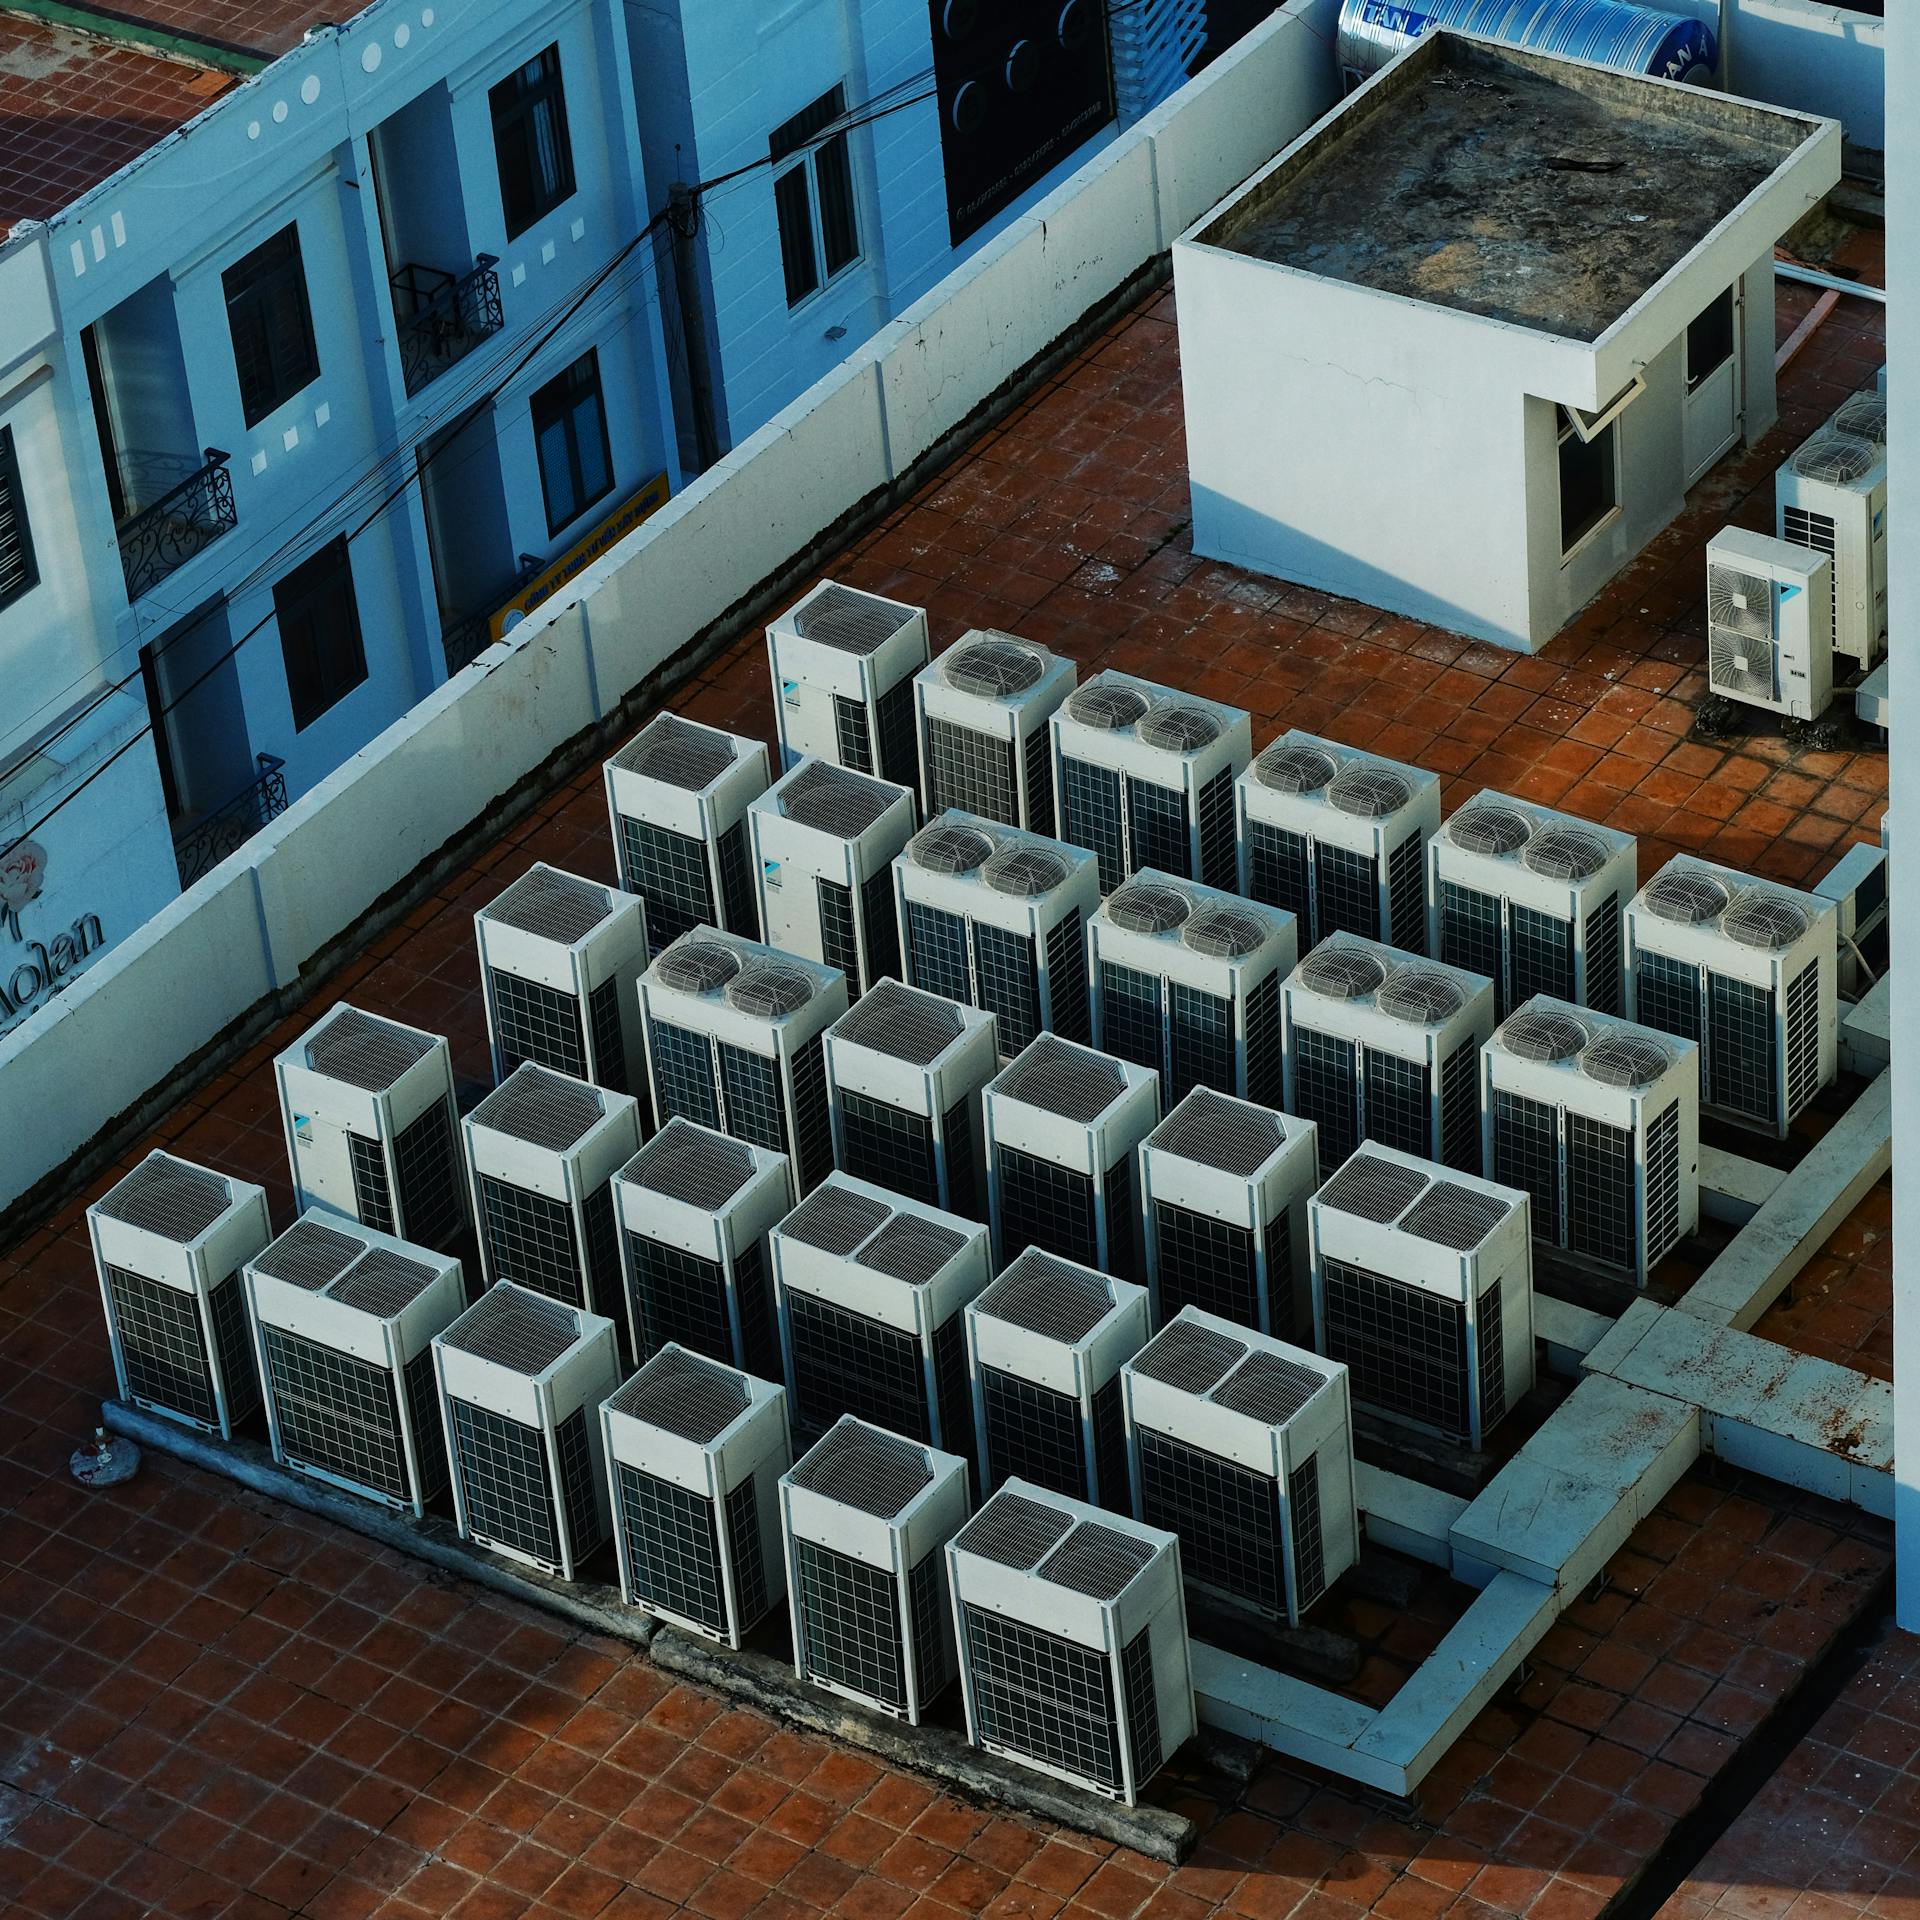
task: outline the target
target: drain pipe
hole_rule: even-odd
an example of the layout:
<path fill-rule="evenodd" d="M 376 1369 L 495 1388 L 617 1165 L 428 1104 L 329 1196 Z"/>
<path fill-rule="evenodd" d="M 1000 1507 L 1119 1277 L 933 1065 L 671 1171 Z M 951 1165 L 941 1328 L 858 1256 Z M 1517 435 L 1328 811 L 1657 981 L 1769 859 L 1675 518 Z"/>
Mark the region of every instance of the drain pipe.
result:
<path fill-rule="evenodd" d="M 1773 264 L 1776 278 L 1814 287 L 1836 294 L 1857 296 L 1883 305 L 1887 305 L 1887 294 L 1883 288 L 1829 273 L 1798 261 L 1776 257 Z"/>

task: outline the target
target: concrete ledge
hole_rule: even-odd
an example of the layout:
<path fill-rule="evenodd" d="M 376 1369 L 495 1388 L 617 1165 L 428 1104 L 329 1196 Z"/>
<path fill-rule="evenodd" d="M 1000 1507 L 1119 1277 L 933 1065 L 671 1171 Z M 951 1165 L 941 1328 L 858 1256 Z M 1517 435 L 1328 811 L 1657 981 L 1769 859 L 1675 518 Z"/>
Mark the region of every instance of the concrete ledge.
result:
<path fill-rule="evenodd" d="M 1854 1007 L 1844 1013 L 1840 1027 L 1840 1053 L 1843 1070 L 1865 1076 L 1878 1074 L 1888 1066 L 1891 1056 L 1891 974 L 1883 974 Z"/>
<path fill-rule="evenodd" d="M 1538 1292 L 1534 1295 L 1534 1328 L 1537 1339 L 1545 1345 L 1550 1371 L 1563 1376 L 1577 1375 L 1585 1357 L 1604 1337 L 1614 1322 L 1604 1315 Z"/>
<path fill-rule="evenodd" d="M 1356 1494 L 1366 1538 L 1377 1545 L 1444 1569 L 1450 1566 L 1450 1530 L 1469 1504 L 1466 1500 L 1390 1471 L 1355 1461 Z"/>
<path fill-rule="evenodd" d="M 1703 1144 L 1699 1148 L 1700 1205 L 1704 1215 L 1737 1226 L 1744 1226 L 1762 1207 L 1786 1177 L 1783 1170 Z"/>
<path fill-rule="evenodd" d="M 1325 1689 L 1246 1660 L 1201 1641 L 1192 1640 L 1190 1650 L 1198 1714 L 1204 1725 L 1254 1740 L 1289 1757 L 1401 1797 L 1410 1790 L 1404 1770 L 1356 1751 L 1356 1744 L 1378 1717 L 1372 1709 Z"/>
<path fill-rule="evenodd" d="M 1863 723 L 1883 729 L 1890 728 L 1890 674 L 1888 664 L 1883 662 L 1868 675 L 1854 691 L 1855 716 Z"/>

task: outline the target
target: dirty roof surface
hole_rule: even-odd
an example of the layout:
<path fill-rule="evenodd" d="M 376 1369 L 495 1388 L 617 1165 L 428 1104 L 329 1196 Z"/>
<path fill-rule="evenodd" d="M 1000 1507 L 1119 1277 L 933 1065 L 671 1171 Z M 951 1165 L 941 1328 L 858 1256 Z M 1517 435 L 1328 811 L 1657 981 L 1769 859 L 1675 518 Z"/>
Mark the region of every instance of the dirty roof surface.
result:
<path fill-rule="evenodd" d="M 1578 68 L 1435 34 L 1432 58 L 1410 62 L 1340 114 L 1288 164 L 1200 237 L 1215 245 L 1316 274 L 1581 341 L 1596 339 L 1769 175 L 1805 135 L 1807 123 L 1730 108 L 1716 96 L 1634 80 L 1632 106 L 1616 97 L 1624 77 L 1608 75 L 1596 86 Z"/>

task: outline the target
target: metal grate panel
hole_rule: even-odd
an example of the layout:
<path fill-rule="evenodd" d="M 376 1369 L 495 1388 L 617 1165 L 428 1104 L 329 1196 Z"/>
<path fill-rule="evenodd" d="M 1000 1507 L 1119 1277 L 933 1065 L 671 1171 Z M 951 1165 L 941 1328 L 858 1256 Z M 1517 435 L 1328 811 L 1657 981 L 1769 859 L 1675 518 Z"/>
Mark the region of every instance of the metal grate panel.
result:
<path fill-rule="evenodd" d="M 1073 1529 L 1073 1518 L 1057 1508 L 1005 1489 L 995 1494 L 955 1537 L 955 1548 L 1013 1570 L 1032 1570 Z"/>
<path fill-rule="evenodd" d="M 1424 1240 L 1465 1253 L 1482 1244 L 1511 1209 L 1509 1202 L 1450 1181 L 1440 1180 L 1431 1184 L 1399 1223 L 1402 1229 Z"/>
<path fill-rule="evenodd" d="M 750 1401 L 747 1383 L 735 1370 L 688 1352 L 656 1353 L 607 1403 L 616 1411 L 703 1446 L 712 1442 L 746 1411 Z"/>
<path fill-rule="evenodd" d="M 1043 1630 L 968 1606 L 962 1610 L 980 1739 L 1116 1789 L 1123 1783 L 1109 1664 L 1096 1653 Z"/>
<path fill-rule="evenodd" d="M 604 1096 L 589 1084 L 527 1062 L 517 1069 L 473 1110 L 472 1123 L 552 1152 L 565 1152 L 579 1143 L 607 1111 Z"/>
<path fill-rule="evenodd" d="M 289 1463 L 331 1474 L 389 1500 L 411 1502 L 416 1494 L 409 1481 L 393 1376 L 385 1369 L 271 1325 L 261 1327 L 269 1389 L 283 1454 Z"/>
<path fill-rule="evenodd" d="M 1285 1122 L 1275 1113 L 1226 1096 L 1210 1088 L 1196 1087 L 1154 1128 L 1146 1145 L 1244 1179 L 1255 1175 L 1286 1142 Z"/>
<path fill-rule="evenodd" d="M 796 1609 L 799 1622 L 799 1662 L 809 1677 L 835 1685 L 896 1710 L 908 1704 L 898 1594 L 892 1576 L 811 1540 L 794 1540 Z"/>
<path fill-rule="evenodd" d="M 470 1533 L 484 1542 L 511 1547 L 550 1567 L 560 1564 L 559 1525 L 541 1432 L 536 1428 L 459 1398 L 448 1396 L 451 1444 Z"/>
<path fill-rule="evenodd" d="M 894 1215 L 892 1208 L 837 1184 L 820 1187 L 784 1218 L 778 1229 L 782 1236 L 834 1255 L 850 1256 Z"/>
<path fill-rule="evenodd" d="M 794 1466 L 790 1475 L 795 1485 L 879 1519 L 894 1520 L 934 1481 L 924 1449 L 890 1433 L 850 1423 L 836 1426 Z"/>
<path fill-rule="evenodd" d="M 938 1223 L 910 1213 L 896 1213 L 861 1249 L 858 1256 L 860 1265 L 916 1286 L 928 1283 L 964 1251 L 968 1243 L 964 1235 Z"/>
<path fill-rule="evenodd" d="M 1181 925 L 1188 918 L 1193 905 L 1184 891 L 1161 882 L 1136 877 L 1123 884 L 1104 903 L 1104 913 L 1114 924 L 1131 931 L 1153 934 L 1163 933 Z"/>
<path fill-rule="evenodd" d="M 1698 925 L 1719 917 L 1731 902 L 1731 891 L 1718 877 L 1698 870 L 1670 868 L 1655 877 L 1641 895 L 1640 904 L 1655 917 L 1677 924 Z"/>
<path fill-rule="evenodd" d="M 1236 959 L 1255 951 L 1264 943 L 1269 930 L 1268 923 L 1250 908 L 1209 903 L 1193 913 L 1182 930 L 1183 943 L 1193 950 L 1219 959 Z"/>
<path fill-rule="evenodd" d="M 1121 884 L 1129 870 L 1122 818 L 1122 779 L 1115 771 L 1078 758 L 1062 757 L 1059 796 L 1061 838 L 1073 846 L 1087 848 L 1096 854 L 1101 892 L 1111 892 Z"/>
<path fill-rule="evenodd" d="M 1113 1602 L 1153 1559 L 1153 1548 L 1136 1537 L 1096 1522 L 1082 1520 L 1036 1569 L 1040 1579 L 1105 1603 Z"/>
<path fill-rule="evenodd" d="M 942 1205 L 932 1122 L 924 1116 L 845 1088 L 837 1094 L 841 1133 L 840 1171 L 932 1207 Z"/>
<path fill-rule="evenodd" d="M 1496 1035 L 1503 1049 L 1517 1057 L 1542 1063 L 1573 1059 L 1588 1046 L 1593 1036 L 1587 1024 L 1572 1014 L 1538 1007 L 1518 1012 L 1503 1024 Z"/>
<path fill-rule="evenodd" d="M 632 1599 L 698 1621 L 716 1634 L 727 1632 L 718 1532 L 710 1499 L 655 1476 L 623 1460 L 616 1464 L 617 1523 L 623 1536 Z"/>
<path fill-rule="evenodd" d="M 1300 794 L 1320 791 L 1336 777 L 1340 767 L 1334 757 L 1320 748 L 1277 741 L 1255 758 L 1253 768 L 1256 779 L 1271 790 L 1289 794 Z"/>
<path fill-rule="evenodd" d="M 1216 740 L 1223 730 L 1223 722 L 1212 710 L 1189 702 L 1167 701 L 1153 707 L 1136 725 L 1136 737 L 1144 743 L 1160 750 L 1187 755 Z"/>
<path fill-rule="evenodd" d="M 912 611 L 879 597 L 827 581 L 805 605 L 788 616 L 794 633 L 837 651 L 863 657 L 871 655 L 912 620 Z"/>
<path fill-rule="evenodd" d="M 617 853 L 622 886 L 644 900 L 649 954 L 655 957 L 695 927 L 717 921 L 709 873 L 707 848 L 699 838 L 685 835 L 628 814 L 619 815 Z M 729 907 L 725 923 L 737 931 L 743 930 Z"/>
<path fill-rule="evenodd" d="M 1523 854 L 1523 863 L 1529 870 L 1548 878 L 1570 882 L 1584 880 L 1600 870 L 1607 860 L 1607 845 L 1599 836 L 1575 826 L 1557 823 L 1542 828 Z"/>
<path fill-rule="evenodd" d="M 448 1346 L 526 1376 L 536 1376 L 561 1359 L 581 1336 L 580 1315 L 559 1303 L 495 1287 L 460 1315 L 440 1336 Z"/>
<path fill-rule="evenodd" d="M 737 755 L 732 741 L 725 735 L 663 711 L 612 757 L 612 765 L 687 792 L 702 792 L 733 764 Z"/>
<path fill-rule="evenodd" d="M 1065 704 L 1068 715 L 1082 724 L 1102 730 L 1120 730 L 1134 725 L 1148 712 L 1149 702 L 1143 693 L 1124 682 L 1103 675 L 1070 694 Z"/>
<path fill-rule="evenodd" d="M 896 789 L 872 777 L 816 759 L 800 766 L 778 783 L 771 795 L 784 817 L 842 840 L 854 840 L 879 822 L 900 796 Z"/>
<path fill-rule="evenodd" d="M 1325 1377 L 1310 1367 L 1261 1350 L 1249 1354 L 1209 1396 L 1217 1405 L 1273 1426 L 1281 1425 L 1298 1413 L 1325 1383 Z"/>
<path fill-rule="evenodd" d="M 219 1425 L 212 1375 L 194 1296 L 117 1266 L 107 1265 L 106 1278 L 129 1396 L 144 1404 L 175 1412 L 209 1427 Z"/>
<path fill-rule="evenodd" d="M 1663 1043 L 1651 1036 L 1624 1030 L 1604 1030 L 1580 1056 L 1580 1071 L 1595 1082 L 1619 1088 L 1641 1088 L 1655 1083 L 1671 1064 L 1673 1057 Z"/>
<path fill-rule="evenodd" d="M 1071 875 L 1072 865 L 1063 855 L 1049 847 L 1029 843 L 1004 846 L 986 860 L 981 869 L 982 882 L 993 891 L 1011 897 L 1032 899 L 1040 897 L 1062 884 Z"/>
<path fill-rule="evenodd" d="M 1384 819 L 1407 805 L 1413 797 L 1413 786 L 1403 774 L 1385 765 L 1357 761 L 1348 764 L 1336 777 L 1327 790 L 1328 803 L 1340 812 L 1367 819 Z"/>
<path fill-rule="evenodd" d="M 1323 1186 L 1318 1197 L 1325 1206 L 1381 1225 L 1394 1221 L 1429 1187 L 1429 1175 L 1372 1154 L 1358 1153 Z"/>
<path fill-rule="evenodd" d="M 480 1220 L 489 1266 L 496 1281 L 510 1281 L 573 1307 L 587 1305 L 586 1283 L 575 1241 L 572 1211 L 563 1201 L 488 1176 L 479 1177 Z"/>
<path fill-rule="evenodd" d="M 830 1028 L 831 1037 L 918 1066 L 931 1066 L 965 1031 L 965 1022 L 958 1007 L 952 1000 L 885 978 Z"/>
<path fill-rule="evenodd" d="M 1532 836 L 1533 828 L 1530 817 L 1515 808 L 1494 801 L 1470 803 L 1448 822 L 1446 832 L 1449 839 L 1465 851 L 1495 857 L 1506 856 L 1525 846 Z"/>
<path fill-rule="evenodd" d="M 1104 1321 L 1114 1304 L 1112 1282 L 1104 1275 L 1032 1248 L 1019 1255 L 976 1299 L 975 1311 L 1069 1346 L 1080 1342 Z"/>
<path fill-rule="evenodd" d="M 230 1183 L 218 1174 L 157 1152 L 140 1163 L 95 1204 L 101 1215 L 158 1234 L 182 1246 L 190 1244 L 222 1217 L 234 1201 Z"/>
<path fill-rule="evenodd" d="M 370 1248 L 349 1273 L 331 1288 L 331 1297 L 341 1304 L 385 1321 L 400 1315 L 438 1276 L 433 1268 L 384 1248 Z"/>
<path fill-rule="evenodd" d="M 693 994 L 706 994 L 718 990 L 738 974 L 743 963 L 735 947 L 713 939 L 689 936 L 669 947 L 653 963 L 652 972 L 655 979 L 672 990 Z"/>
<path fill-rule="evenodd" d="M 1054 923 L 1045 936 L 1046 983 L 1049 1007 L 1048 1029 L 1063 1039 L 1087 1045 L 1091 1037 L 1088 975 L 1085 963 L 1086 944 L 1080 910 L 1075 908 Z M 1000 1028 L 1001 1040 L 1006 1041 L 1007 1028 Z M 1030 953 L 1030 942 L 1021 944 Z"/>
<path fill-rule="evenodd" d="M 1765 951 L 1779 951 L 1803 936 L 1812 922 L 1804 906 L 1784 895 L 1762 888 L 1749 888 L 1737 896 L 1721 918 L 1721 931 L 1741 945 Z"/>
<path fill-rule="evenodd" d="M 1170 1323 L 1187 1304 L 1242 1325 L 1257 1328 L 1260 1323 L 1258 1274 L 1253 1236 L 1245 1229 L 1161 1201 L 1154 1201 L 1150 1229 L 1153 1235 L 1160 1318 Z"/>
<path fill-rule="evenodd" d="M 1080 1405 L 1072 1396 L 984 1364 L 978 1369 L 989 1488 L 999 1487 L 1007 1478 L 1016 1477 L 1076 1499 L 1087 1499 L 1086 1458 Z"/>
<path fill-rule="evenodd" d="M 770 1021 L 784 1018 L 806 1004 L 815 994 L 817 983 L 814 974 L 797 964 L 757 959 L 745 965 L 727 982 L 725 990 L 729 1004 L 741 1012 Z"/>
<path fill-rule="evenodd" d="M 557 869 L 536 864 L 480 911 L 480 917 L 569 947 L 584 938 L 611 915 L 615 902 L 607 888 Z"/>
<path fill-rule="evenodd" d="M 1348 1263 L 1328 1260 L 1323 1269 L 1327 1357 L 1350 1367 L 1353 1398 L 1360 1403 L 1420 1421 L 1446 1433 L 1463 1436 L 1468 1432 L 1466 1327 L 1462 1304 Z"/>
<path fill-rule="evenodd" d="M 1195 1396 L 1208 1394 L 1250 1351 L 1245 1343 L 1209 1328 L 1177 1320 L 1167 1326 L 1135 1356 L 1130 1364 L 1139 1374 Z"/>
<path fill-rule="evenodd" d="M 995 851 L 995 842 L 990 835 L 976 827 L 937 820 L 915 834 L 908 843 L 907 854 L 912 863 L 927 871 L 952 875 L 969 873 L 978 869 Z"/>
<path fill-rule="evenodd" d="M 790 1353 L 794 1422 L 805 1431 L 820 1432 L 845 1413 L 917 1441 L 930 1442 L 934 1437 L 925 1352 L 912 1335 L 817 1296 L 790 1290 L 786 1297 L 786 1324 Z"/>
<path fill-rule="evenodd" d="M 438 1045 L 434 1038 L 349 1006 L 342 1009 L 309 1038 L 305 1050 L 307 1066 L 326 1076 L 366 1091 L 383 1092 Z"/>
<path fill-rule="evenodd" d="M 1138 1428 L 1142 1520 L 1179 1538 L 1184 1578 L 1231 1595 L 1268 1614 L 1285 1614 L 1284 1569 L 1277 1490 L 1273 1479 L 1156 1430 Z"/>
<path fill-rule="evenodd" d="M 260 1253 L 250 1263 L 257 1271 L 311 1292 L 321 1291 L 365 1251 L 366 1242 L 323 1225 L 316 1219 L 304 1216 Z"/>
<path fill-rule="evenodd" d="M 990 1083 L 989 1091 L 1067 1119 L 1086 1125 L 1095 1121 L 1126 1091 L 1126 1076 L 1119 1064 L 1105 1056 L 1043 1033 Z"/>
<path fill-rule="evenodd" d="M 1378 1008 L 1394 1017 L 1413 1024 L 1438 1025 L 1455 1016 L 1467 1003 L 1467 991 L 1458 980 L 1433 968 L 1416 966 L 1395 967 L 1375 997 Z"/>
<path fill-rule="evenodd" d="M 1386 982 L 1389 970 L 1373 953 L 1349 946 L 1323 946 L 1307 956 L 1300 964 L 1294 977 L 1296 983 L 1323 997 L 1339 1000 L 1356 1000 L 1377 992 Z"/>
<path fill-rule="evenodd" d="M 492 1030 L 503 1076 L 509 1076 L 528 1060 L 578 1080 L 586 1078 L 588 1065 L 578 1002 L 572 994 L 497 968 L 487 969 L 492 1005 Z"/>
<path fill-rule="evenodd" d="M 752 1180 L 755 1164 L 751 1149 L 744 1144 L 678 1119 L 672 1120 L 628 1161 L 618 1177 L 632 1184 L 710 1212 L 718 1212 Z"/>
<path fill-rule="evenodd" d="M 958 643 L 943 656 L 940 663 L 945 682 L 959 691 L 989 699 L 1004 699 L 1036 686 L 1045 673 L 1050 657 L 1038 648 L 1008 635 L 992 634 Z"/>

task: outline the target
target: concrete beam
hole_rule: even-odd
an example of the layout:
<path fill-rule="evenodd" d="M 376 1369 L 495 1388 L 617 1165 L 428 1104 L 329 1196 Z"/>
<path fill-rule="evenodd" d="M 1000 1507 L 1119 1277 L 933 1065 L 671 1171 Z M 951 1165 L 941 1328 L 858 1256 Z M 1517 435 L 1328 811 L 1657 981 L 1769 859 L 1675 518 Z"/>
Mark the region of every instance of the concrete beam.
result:
<path fill-rule="evenodd" d="M 1373 1710 L 1348 1698 L 1195 1640 L 1189 1643 L 1197 1711 L 1203 1724 L 1259 1742 L 1277 1752 L 1400 1797 L 1412 1790 L 1404 1768 L 1356 1752 L 1356 1744 L 1378 1718 Z"/>
<path fill-rule="evenodd" d="M 1699 1150 L 1700 1201 L 1702 1212 L 1712 1219 L 1743 1227 L 1762 1207 L 1786 1177 L 1784 1171 L 1740 1155 L 1729 1153 L 1702 1143 Z"/>
<path fill-rule="evenodd" d="M 1467 1508 L 1468 1501 L 1390 1471 L 1355 1461 L 1356 1495 L 1366 1539 L 1377 1545 L 1442 1568 L 1450 1567 L 1450 1535 L 1453 1524 Z"/>
<path fill-rule="evenodd" d="M 1614 1324 L 1607 1316 L 1537 1292 L 1534 1297 L 1534 1328 L 1536 1337 L 1545 1347 L 1549 1370 L 1566 1378 L 1579 1374 L 1583 1359 Z"/>
<path fill-rule="evenodd" d="M 1840 1025 L 1840 1057 L 1843 1070 L 1865 1077 L 1883 1072 L 1891 1060 L 1891 974 L 1884 974 L 1851 1009 L 1844 1011 Z"/>

